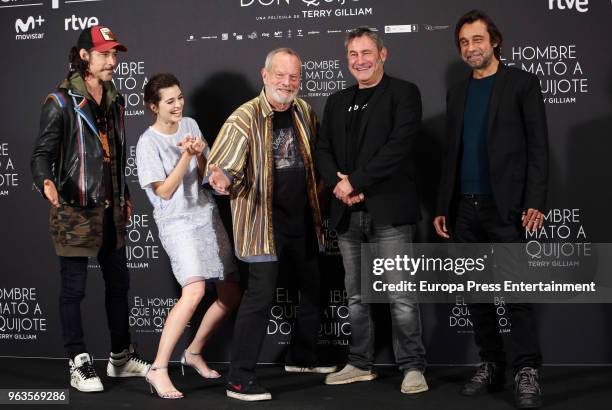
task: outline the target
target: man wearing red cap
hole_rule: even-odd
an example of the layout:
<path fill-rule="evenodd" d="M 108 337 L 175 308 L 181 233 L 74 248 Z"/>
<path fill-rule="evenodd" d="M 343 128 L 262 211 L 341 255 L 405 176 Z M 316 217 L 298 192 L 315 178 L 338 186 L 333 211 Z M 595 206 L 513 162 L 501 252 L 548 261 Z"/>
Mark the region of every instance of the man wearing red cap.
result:
<path fill-rule="evenodd" d="M 103 391 L 103 385 L 96 373 L 84 342 L 80 304 L 85 295 L 88 257 L 97 257 L 105 282 L 105 303 L 111 342 L 111 351 L 106 375 L 113 377 L 145 376 L 148 365 L 135 354 L 129 334 L 128 307 L 129 273 L 127 269 L 125 247 L 126 225 L 131 213 L 131 205 L 124 175 L 126 156 L 124 120 L 124 102 L 111 81 L 118 51 L 127 51 L 126 47 L 118 42 L 109 27 L 93 26 L 80 33 L 77 45 L 70 50 L 70 70 L 55 92 L 48 96 L 42 108 L 39 134 L 31 159 L 31 169 L 35 187 L 51 205 L 50 214 L 50 229 L 55 249 L 60 261 L 61 283 L 59 303 L 65 350 L 69 358 L 71 385 L 83 392 Z"/>

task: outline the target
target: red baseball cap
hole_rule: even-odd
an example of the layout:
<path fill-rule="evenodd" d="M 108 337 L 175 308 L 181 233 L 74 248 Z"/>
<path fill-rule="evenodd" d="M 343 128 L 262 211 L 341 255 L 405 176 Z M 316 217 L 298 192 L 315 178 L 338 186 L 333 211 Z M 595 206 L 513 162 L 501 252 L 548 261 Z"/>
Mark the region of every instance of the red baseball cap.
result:
<path fill-rule="evenodd" d="M 127 48 L 123 44 L 119 43 L 110 28 L 100 25 L 96 25 L 82 31 L 79 37 L 77 44 L 77 49 L 96 50 L 94 51 L 104 52 L 114 48 L 118 51 L 126 52 Z"/>

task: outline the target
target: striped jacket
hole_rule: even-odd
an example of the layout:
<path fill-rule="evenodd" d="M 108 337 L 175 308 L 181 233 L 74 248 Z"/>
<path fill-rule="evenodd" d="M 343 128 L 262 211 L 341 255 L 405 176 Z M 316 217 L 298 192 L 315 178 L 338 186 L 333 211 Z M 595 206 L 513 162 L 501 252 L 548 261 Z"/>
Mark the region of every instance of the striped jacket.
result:
<path fill-rule="evenodd" d="M 272 214 L 273 208 L 274 162 L 272 142 L 273 132 L 273 111 L 262 90 L 259 96 L 245 103 L 232 113 L 222 127 L 214 143 L 208 158 L 208 163 L 218 165 L 231 179 L 230 193 L 235 249 L 238 258 L 247 262 L 264 262 L 277 260 L 275 245 Z M 306 170 L 307 177 L 308 197 L 320 250 L 324 247 L 317 188 L 317 181 L 312 157 L 317 131 L 317 118 L 310 105 L 297 97 L 291 106 L 291 110 L 300 150 Z"/>

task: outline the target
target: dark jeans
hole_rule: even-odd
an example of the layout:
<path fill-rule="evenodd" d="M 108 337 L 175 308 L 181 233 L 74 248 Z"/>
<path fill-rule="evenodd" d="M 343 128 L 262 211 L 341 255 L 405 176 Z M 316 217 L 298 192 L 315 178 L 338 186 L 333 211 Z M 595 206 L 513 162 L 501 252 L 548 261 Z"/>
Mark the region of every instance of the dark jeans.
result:
<path fill-rule="evenodd" d="M 488 196 L 471 198 L 462 197 L 459 202 L 454 229 L 451 232 L 455 241 L 461 243 L 506 243 L 523 241 L 524 235 L 519 221 L 512 223 L 502 220 L 492 197 Z M 524 367 L 538 368 L 543 363 L 537 333 L 537 328 L 532 305 L 524 303 L 512 303 L 507 305 L 510 316 L 511 326 L 511 339 L 515 353 L 513 367 L 515 372 Z M 468 305 L 474 326 L 475 341 L 480 350 L 480 356 L 483 361 L 496 362 L 505 366 L 506 360 L 502 338 L 498 330 L 496 308 L 492 303 L 477 303 Z"/>
<path fill-rule="evenodd" d="M 128 301 L 128 293 L 130 280 L 126 262 L 126 248 L 115 249 L 116 241 L 115 227 L 113 221 L 112 206 L 105 211 L 103 226 L 103 244 L 97 256 L 103 275 L 105 283 L 105 302 L 108 326 L 110 330 L 111 346 L 111 352 L 119 352 L 129 347 L 130 342 L 129 325 L 128 316 L 129 312 Z M 66 257 L 60 256 L 61 288 L 59 298 L 60 317 L 62 326 L 65 350 L 70 358 L 87 351 L 84 341 L 80 303 L 85 296 L 88 257 Z"/>
<path fill-rule="evenodd" d="M 238 311 L 234 329 L 231 351 L 231 360 L 228 379 L 233 382 L 247 382 L 255 378 L 255 368 L 266 332 L 270 309 L 275 295 L 280 263 L 289 258 L 294 267 L 291 274 L 295 276 L 297 288 L 300 292 L 300 304 L 292 335 L 291 346 L 287 358 L 290 363 L 305 367 L 311 367 L 317 365 L 317 357 L 315 351 L 320 321 L 321 308 L 320 297 L 320 275 L 318 263 L 317 248 L 314 238 L 287 238 L 277 233 L 274 238 L 279 261 L 254 263 L 249 264 L 248 286 L 244 294 Z"/>
<path fill-rule="evenodd" d="M 363 243 L 377 243 L 377 257 L 394 258 L 402 244 L 412 243 L 415 225 L 385 226 L 376 226 L 371 220 L 369 213 L 365 211 L 355 211 L 346 216 L 348 222 L 343 231 L 338 236 L 345 272 L 345 285 L 347 292 L 351 329 L 351 344 L 348 359 L 348 363 L 362 369 L 371 369 L 374 362 L 374 346 L 375 332 L 370 303 L 362 303 L 361 280 L 361 248 Z M 415 299 L 402 292 L 392 292 L 389 305 L 391 314 L 393 348 L 397 364 L 401 370 L 415 369 L 423 371 L 426 365 L 419 305 Z"/>

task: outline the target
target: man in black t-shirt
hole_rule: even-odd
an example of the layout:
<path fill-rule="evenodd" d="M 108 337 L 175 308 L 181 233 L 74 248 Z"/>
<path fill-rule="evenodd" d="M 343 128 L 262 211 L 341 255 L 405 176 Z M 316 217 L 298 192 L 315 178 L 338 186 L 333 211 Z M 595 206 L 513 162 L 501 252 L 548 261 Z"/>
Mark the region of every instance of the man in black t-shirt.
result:
<path fill-rule="evenodd" d="M 307 198 L 306 171 L 296 138 L 291 111 L 274 111 L 273 120 L 273 141 L 272 141 L 274 160 L 273 223 L 276 232 L 283 236 L 296 238 L 303 237 L 312 230 L 312 223 L 310 218 Z M 314 238 L 310 238 L 313 243 Z"/>
<path fill-rule="evenodd" d="M 339 246 L 343 259 L 352 333 L 348 364 L 340 371 L 327 376 L 326 384 L 342 384 L 375 379 L 377 375 L 373 369 L 374 353 L 374 331 L 370 304 L 362 301 L 361 276 L 361 250 L 363 243 L 377 244 L 378 257 L 394 258 L 400 250 L 410 252 L 416 222 L 420 217 L 413 154 L 413 148 L 421 120 L 421 104 L 419 90 L 414 84 L 387 76 L 383 71 L 388 52 L 378 35 L 366 26 L 350 31 L 345 42 L 349 68 L 358 84 L 330 96 L 327 101 L 315 156 L 318 169 L 327 186 L 332 187 L 335 198 L 332 202 L 330 212 L 330 226 L 338 231 Z M 404 293 L 394 292 L 387 295 L 391 312 L 394 354 L 399 368 L 405 375 L 400 389 L 404 393 L 417 393 L 429 390 L 423 374 L 425 369 L 425 351 L 422 341 L 419 305 L 416 300 Z M 385 278 L 388 283 L 397 282 L 399 271 L 388 271 Z"/>

